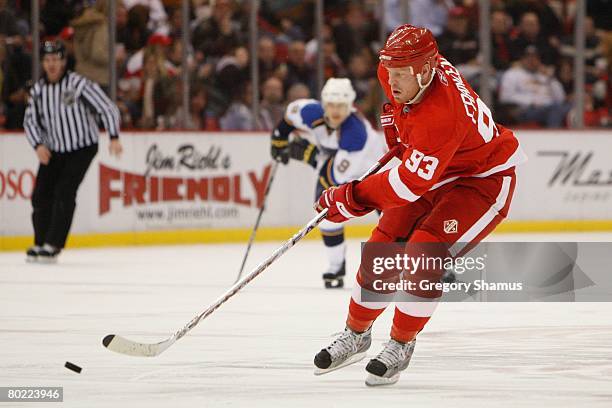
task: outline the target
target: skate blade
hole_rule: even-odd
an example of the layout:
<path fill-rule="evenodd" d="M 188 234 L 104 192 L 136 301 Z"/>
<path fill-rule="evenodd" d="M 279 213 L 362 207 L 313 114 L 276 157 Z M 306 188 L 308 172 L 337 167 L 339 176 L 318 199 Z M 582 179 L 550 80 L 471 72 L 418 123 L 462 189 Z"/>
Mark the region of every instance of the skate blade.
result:
<path fill-rule="evenodd" d="M 349 358 L 344 362 L 341 364 L 337 366 L 332 368 L 326 369 L 315 368 L 314 375 L 322 375 L 339 369 L 358 362 L 363 359 L 366 355 L 366 352 L 361 352 L 363 353 L 358 353 L 354 355 Z"/>
<path fill-rule="evenodd" d="M 344 283 L 342 280 L 338 281 L 334 280 L 325 280 L 325 288 L 330 289 L 341 289 L 344 287 Z"/>
<path fill-rule="evenodd" d="M 401 373 L 398 373 L 388 378 L 377 376 L 373 374 L 369 374 L 365 381 L 365 385 L 372 387 L 383 386 L 388 385 L 392 385 L 398 382 Z"/>
<path fill-rule="evenodd" d="M 37 263 L 46 264 L 56 264 L 57 262 L 57 257 L 38 257 Z"/>
<path fill-rule="evenodd" d="M 38 257 L 36 256 L 26 256 L 26 262 L 29 263 L 37 263 L 38 261 Z"/>

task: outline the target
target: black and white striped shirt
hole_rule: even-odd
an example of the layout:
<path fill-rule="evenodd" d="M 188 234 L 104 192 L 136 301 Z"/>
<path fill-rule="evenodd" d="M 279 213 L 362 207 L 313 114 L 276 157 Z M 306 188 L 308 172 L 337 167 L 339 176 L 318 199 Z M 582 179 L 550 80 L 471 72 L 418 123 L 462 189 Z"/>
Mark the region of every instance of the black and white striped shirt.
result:
<path fill-rule="evenodd" d="M 117 107 L 105 94 L 97 84 L 71 71 L 67 71 L 57 83 L 49 83 L 45 78 L 41 78 L 31 89 L 29 103 L 25 113 L 24 126 L 28 141 L 34 148 L 42 143 L 54 152 L 71 152 L 98 143 L 99 130 L 96 118 L 100 117 L 103 124 L 112 139 L 118 137 L 119 131 L 119 112 Z"/>

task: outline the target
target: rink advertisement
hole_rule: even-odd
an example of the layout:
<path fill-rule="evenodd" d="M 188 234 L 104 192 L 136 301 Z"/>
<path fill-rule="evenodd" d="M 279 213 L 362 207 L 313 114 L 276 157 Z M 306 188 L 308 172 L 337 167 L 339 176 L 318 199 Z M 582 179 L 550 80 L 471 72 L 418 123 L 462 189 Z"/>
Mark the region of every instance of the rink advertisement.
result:
<path fill-rule="evenodd" d="M 265 133 L 201 133 L 193 132 L 171 133 L 124 132 L 121 139 L 124 146 L 124 155 L 119 159 L 109 156 L 107 135 L 101 135 L 99 152 L 79 190 L 73 232 L 84 233 L 203 230 L 251 229 L 256 216 L 270 175 L 269 135 Z M 517 135 L 530 161 L 518 168 L 518 180 L 508 222 L 521 221 L 525 225 L 537 221 L 567 221 L 612 220 L 612 168 L 610 157 L 612 137 L 604 131 L 567 132 L 535 131 L 518 131 Z M 22 134 L 2 134 L 0 138 L 0 232 L 3 237 L 31 235 L 30 215 L 31 207 L 30 201 L 38 165 L 34 152 Z M 312 217 L 316 174 L 303 163 L 292 162 L 287 166 L 281 166 L 272 186 L 261 227 L 282 227 L 302 225 Z M 351 220 L 354 224 L 376 222 L 371 218 Z"/>
<path fill-rule="evenodd" d="M 518 177 L 516 190 L 510 213 L 510 219 L 525 220 L 612 220 L 612 137 L 610 132 L 602 131 L 574 132 L 528 131 L 518 131 L 517 135 L 529 159 L 527 163 L 519 167 L 517 171 Z"/>
<path fill-rule="evenodd" d="M 208 140 L 192 140 L 187 142 L 182 138 L 141 138 L 141 142 L 133 154 L 143 156 L 134 160 L 134 168 L 128 169 L 102 160 L 98 163 L 99 183 L 98 215 L 101 220 L 112 216 L 114 212 L 126 212 L 135 214 L 134 220 L 136 228 L 169 227 L 221 228 L 230 224 L 239 227 L 242 211 L 260 207 L 272 167 L 264 162 L 258 163 L 240 156 L 238 147 L 233 148 L 213 137 Z"/>
<path fill-rule="evenodd" d="M 0 135 L 0 237 L 29 234 L 32 232 L 30 220 L 31 207 L 30 200 L 33 191 L 38 161 L 33 150 L 22 135 Z"/>
<path fill-rule="evenodd" d="M 97 199 L 94 219 L 98 222 L 95 228 L 104 231 L 112 231 L 119 225 L 131 225 L 135 231 L 154 229 L 207 229 L 240 228 L 249 225 L 262 204 L 264 192 L 270 176 L 271 164 L 267 158 L 266 143 L 253 143 L 261 139 L 247 134 L 214 134 L 203 136 L 196 133 L 186 133 L 181 135 L 149 133 L 135 135 L 125 139 L 125 157 L 120 161 L 110 157 L 103 149 L 92 171 Z M 287 222 L 286 218 L 279 217 L 279 221 Z"/>

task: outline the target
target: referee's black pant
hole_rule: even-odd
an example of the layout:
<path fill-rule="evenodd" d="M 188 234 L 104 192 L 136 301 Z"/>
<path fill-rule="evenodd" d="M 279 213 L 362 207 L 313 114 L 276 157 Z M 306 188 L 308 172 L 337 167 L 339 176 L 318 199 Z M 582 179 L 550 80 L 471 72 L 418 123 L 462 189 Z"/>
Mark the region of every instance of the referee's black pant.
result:
<path fill-rule="evenodd" d="M 52 152 L 51 159 L 47 165 L 40 164 L 32 197 L 33 212 L 32 217 L 35 239 L 35 245 L 41 246 L 46 243 L 58 248 L 64 248 L 71 225 L 76 204 L 76 193 L 91 163 L 97 152 L 98 146 L 96 144 L 79 150 L 67 153 Z"/>

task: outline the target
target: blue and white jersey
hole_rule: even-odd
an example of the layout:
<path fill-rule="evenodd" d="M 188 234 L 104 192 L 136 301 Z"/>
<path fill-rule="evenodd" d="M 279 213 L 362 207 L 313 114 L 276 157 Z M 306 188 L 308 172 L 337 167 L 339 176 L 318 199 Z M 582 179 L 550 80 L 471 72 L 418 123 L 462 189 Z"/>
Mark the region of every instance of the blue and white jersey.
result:
<path fill-rule="evenodd" d="M 319 168 L 325 164 L 329 166 L 327 170 L 327 179 L 338 185 L 354 180 L 364 174 L 387 150 L 383 136 L 374 130 L 368 120 L 353 109 L 351 113 L 338 129 L 331 129 L 326 126 L 324 119 L 324 110 L 321 102 L 314 99 L 298 99 L 287 106 L 285 120 L 290 126 L 295 127 L 301 137 L 305 137 L 317 146 L 320 151 L 321 157 L 318 161 Z M 327 158 L 335 153 L 334 159 L 326 164 Z"/>

